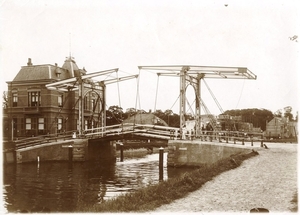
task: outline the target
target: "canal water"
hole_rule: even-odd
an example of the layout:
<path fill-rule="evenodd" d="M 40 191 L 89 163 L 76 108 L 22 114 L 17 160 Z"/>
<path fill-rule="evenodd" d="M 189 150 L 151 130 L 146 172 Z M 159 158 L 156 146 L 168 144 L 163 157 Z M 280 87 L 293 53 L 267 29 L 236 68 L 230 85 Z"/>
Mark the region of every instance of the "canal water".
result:
<path fill-rule="evenodd" d="M 14 164 L 5 165 L 3 169 L 3 189 L 4 209 L 8 212 L 15 212 L 24 210 L 30 212 L 43 210 L 42 208 L 55 212 L 76 212 L 78 206 L 93 204 L 100 204 L 104 201 L 126 192 L 133 192 L 138 189 L 159 182 L 159 154 L 151 154 L 142 158 L 134 159 L 126 159 L 122 162 L 118 161 L 109 163 L 105 162 L 53 162 L 28 163 L 13 165 Z M 174 168 L 167 168 L 167 153 L 164 153 L 164 165 L 163 176 L 164 180 L 179 176 L 192 169 Z"/>

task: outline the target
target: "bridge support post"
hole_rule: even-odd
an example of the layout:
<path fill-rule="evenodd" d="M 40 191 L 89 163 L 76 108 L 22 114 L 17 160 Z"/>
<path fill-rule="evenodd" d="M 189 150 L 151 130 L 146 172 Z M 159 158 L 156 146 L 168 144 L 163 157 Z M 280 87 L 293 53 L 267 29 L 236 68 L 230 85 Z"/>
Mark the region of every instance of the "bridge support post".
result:
<path fill-rule="evenodd" d="M 226 143 L 228 143 L 229 139 L 229 134 L 227 130 L 226 132 Z"/>
<path fill-rule="evenodd" d="M 123 156 L 123 149 L 124 151 L 123 147 L 123 143 L 120 143 L 120 162 L 123 162 L 124 157 Z"/>
<path fill-rule="evenodd" d="M 72 145 L 69 145 L 68 152 L 69 161 L 72 161 L 73 159 L 73 149 Z"/>
<path fill-rule="evenodd" d="M 164 149 L 165 148 L 161 147 L 159 149 L 159 181 L 163 181 L 163 159 Z"/>
<path fill-rule="evenodd" d="M 113 141 L 105 140 L 101 139 L 89 139 L 88 142 L 88 159 L 86 160 L 93 161 L 97 160 L 108 161 L 116 161 L 116 145 Z"/>

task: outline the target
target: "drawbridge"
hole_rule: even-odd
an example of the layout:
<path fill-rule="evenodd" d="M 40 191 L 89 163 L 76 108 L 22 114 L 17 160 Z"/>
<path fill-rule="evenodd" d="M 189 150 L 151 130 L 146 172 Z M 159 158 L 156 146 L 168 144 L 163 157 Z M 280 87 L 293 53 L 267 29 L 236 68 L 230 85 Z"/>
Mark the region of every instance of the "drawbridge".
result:
<path fill-rule="evenodd" d="M 55 82 L 45 85 L 49 90 L 68 91 L 74 91 L 78 92 L 78 99 L 73 106 L 78 106 L 78 123 L 76 131 L 69 131 L 62 134 L 51 134 L 19 140 L 16 141 L 16 148 L 26 147 L 29 145 L 40 145 L 52 141 L 56 141 L 60 138 L 66 139 L 71 138 L 96 138 L 110 140 L 116 140 L 124 138 L 136 137 L 148 139 L 163 139 L 167 140 L 174 139 L 184 139 L 186 121 L 185 117 L 187 113 L 187 107 L 186 90 L 188 86 L 192 86 L 195 93 L 195 129 L 189 133 L 190 138 L 200 138 L 204 135 L 201 129 L 201 106 L 207 114 L 208 109 L 201 98 L 201 82 L 205 79 L 244 79 L 255 80 L 257 76 L 245 67 L 232 67 L 198 66 L 180 65 L 182 66 L 138 66 L 139 74 L 124 77 L 120 77 L 108 79 L 106 78 L 97 82 L 93 82 L 92 78 L 97 77 L 101 77 L 118 71 L 118 69 L 109 70 L 88 74 L 81 75 L 81 76 Z M 163 76 L 178 77 L 180 85 L 179 94 L 179 106 L 180 126 L 177 128 L 173 127 L 134 123 L 111 125 L 113 126 L 106 126 L 106 84 L 116 83 L 134 78 L 140 79 L 140 74 L 142 70 L 150 71 L 154 71 L 158 77 Z M 85 122 L 85 112 L 84 108 L 85 96 L 90 91 L 97 93 L 99 96 L 99 102 L 101 109 L 98 115 L 99 126 L 95 127 L 91 124 L 87 125 Z M 93 114 L 88 117 L 94 117 Z M 136 84 L 139 85 L 139 80 Z M 137 92 L 139 88 L 137 85 Z"/>
<path fill-rule="evenodd" d="M 207 115 L 212 116 L 204 102 L 201 98 L 201 88 L 202 80 L 207 87 L 207 84 L 204 79 L 236 79 L 245 80 L 247 79 L 252 80 L 256 80 L 257 76 L 251 72 L 248 68 L 244 67 L 230 67 L 208 66 L 177 65 L 179 66 L 139 66 L 139 71 L 144 70 L 148 71 L 152 71 L 156 73 L 158 77 L 163 76 L 171 77 L 175 77 L 179 78 L 180 87 L 179 92 L 179 105 L 180 127 L 180 133 L 182 133 L 186 124 L 187 107 L 188 101 L 186 95 L 187 87 L 191 85 L 194 90 L 195 96 L 195 134 L 197 138 L 202 134 L 201 123 L 201 106 Z M 209 88 L 208 88 L 218 106 L 220 107 L 216 99 Z M 214 126 L 215 124 L 214 120 L 210 119 L 212 125 Z"/>
<path fill-rule="evenodd" d="M 18 149 L 40 145 L 49 143 L 50 142 L 55 142 L 65 140 L 69 140 L 77 138 L 81 138 L 96 139 L 104 141 L 112 141 L 126 139 L 143 139 L 150 140 L 148 139 L 157 140 L 165 140 L 180 139 L 181 137 L 179 132 L 179 128 L 173 127 L 144 124 L 125 123 L 123 124 L 119 124 L 108 126 L 93 128 L 84 130 L 82 134 L 78 137 L 78 132 L 76 131 L 69 132 L 57 135 L 45 135 L 33 137 L 28 138 L 15 141 L 16 145 L 16 149 Z"/>

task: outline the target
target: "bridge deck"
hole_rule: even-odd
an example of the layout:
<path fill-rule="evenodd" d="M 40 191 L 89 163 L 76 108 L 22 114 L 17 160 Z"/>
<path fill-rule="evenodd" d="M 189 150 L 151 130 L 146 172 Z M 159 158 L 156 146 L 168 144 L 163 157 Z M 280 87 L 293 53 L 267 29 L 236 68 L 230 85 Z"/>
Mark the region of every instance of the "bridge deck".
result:
<path fill-rule="evenodd" d="M 206 141 L 227 142 L 229 141 L 234 142 L 238 141 L 243 142 L 247 141 L 251 142 L 256 141 L 262 141 L 263 138 L 262 133 L 252 133 L 247 135 L 243 132 L 214 131 L 203 133 L 197 137 L 191 132 L 184 134 L 180 134 L 180 130 L 179 128 L 163 126 L 142 124 L 136 124 L 128 123 L 126 124 L 120 124 L 109 126 L 90 129 L 85 130 L 83 136 L 79 137 L 76 135 L 76 131 L 72 131 L 67 133 L 61 134 L 47 135 L 29 138 L 24 139 L 15 141 L 15 149 L 19 149 L 22 148 L 36 145 L 40 145 L 51 142 L 61 140 L 65 140 L 75 138 L 81 138 L 98 139 L 110 141 L 114 140 L 127 139 L 147 139 L 170 140 L 181 140 L 187 139 L 191 140 L 198 139 L 202 141 Z"/>

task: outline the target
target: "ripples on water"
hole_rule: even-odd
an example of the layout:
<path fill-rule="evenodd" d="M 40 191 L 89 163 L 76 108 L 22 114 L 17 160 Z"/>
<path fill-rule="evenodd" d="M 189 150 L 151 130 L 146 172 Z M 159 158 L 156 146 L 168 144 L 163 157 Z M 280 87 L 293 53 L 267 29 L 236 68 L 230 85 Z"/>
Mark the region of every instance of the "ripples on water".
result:
<path fill-rule="evenodd" d="M 75 212 L 78 205 L 99 204 L 104 201 L 123 193 L 130 192 L 142 187 L 159 182 L 159 168 L 158 164 L 159 154 L 152 154 L 143 158 L 124 160 L 124 162 L 113 162 L 109 163 L 105 162 L 75 162 L 71 163 L 67 162 L 53 162 L 28 163 L 13 165 L 6 165 L 4 168 L 4 173 L 3 177 L 4 181 L 3 192 L 5 209 L 9 212 L 16 212 L 21 210 L 34 211 L 32 210 L 40 211 L 43 207 L 51 210 L 51 212 Z M 164 180 L 168 178 L 176 177 L 189 170 L 185 169 L 166 168 L 167 152 L 164 155 Z"/>

